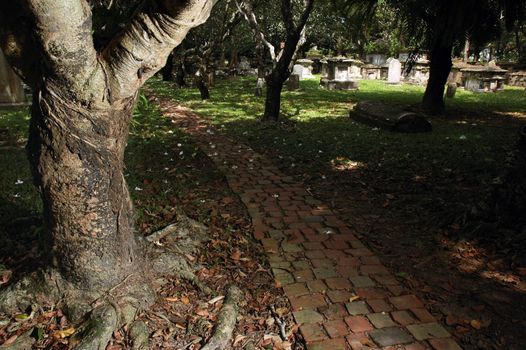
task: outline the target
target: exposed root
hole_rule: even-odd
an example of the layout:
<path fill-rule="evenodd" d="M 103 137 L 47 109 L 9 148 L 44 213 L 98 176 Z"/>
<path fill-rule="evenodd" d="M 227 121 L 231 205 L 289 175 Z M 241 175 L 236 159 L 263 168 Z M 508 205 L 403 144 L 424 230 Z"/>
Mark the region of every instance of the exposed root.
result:
<path fill-rule="evenodd" d="M 181 278 L 190 282 L 198 288 L 207 295 L 212 296 L 216 294 L 212 289 L 199 280 L 199 279 L 195 274 L 192 269 L 184 258 L 173 254 L 168 253 L 164 253 L 154 259 L 152 264 L 154 271 L 160 274 L 171 274 Z"/>
<path fill-rule="evenodd" d="M 129 334 L 132 341 L 132 345 L 131 350 L 144 350 L 148 349 L 148 345 L 149 333 L 148 329 L 146 325 L 143 321 L 137 320 L 130 325 Z"/>
<path fill-rule="evenodd" d="M 146 237 L 146 240 L 151 243 L 155 243 L 159 245 L 161 240 L 170 236 L 177 239 L 177 247 L 182 251 L 190 253 L 204 240 L 208 237 L 208 228 L 204 225 L 194 220 L 183 214 L 177 214 L 177 222 L 169 225 L 164 228 L 153 233 Z"/>
<path fill-rule="evenodd" d="M 228 290 L 225 301 L 219 314 L 216 328 L 214 333 L 205 346 L 200 350 L 221 350 L 227 348 L 232 336 L 235 327 L 239 308 L 239 304 L 243 297 L 243 293 L 237 286 L 231 286 Z"/>
<path fill-rule="evenodd" d="M 115 307 L 111 305 L 104 305 L 93 310 L 88 320 L 82 326 L 79 333 L 81 336 L 81 342 L 74 348 L 77 350 L 104 350 L 111 339 L 113 332 L 119 327 L 119 320 L 118 313 Z"/>

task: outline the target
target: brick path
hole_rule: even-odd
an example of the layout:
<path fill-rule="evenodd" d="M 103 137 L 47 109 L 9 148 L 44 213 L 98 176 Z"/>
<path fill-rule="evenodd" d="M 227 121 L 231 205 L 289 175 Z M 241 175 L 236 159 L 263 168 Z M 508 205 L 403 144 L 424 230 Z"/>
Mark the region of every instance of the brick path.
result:
<path fill-rule="evenodd" d="M 355 237 L 345 222 L 339 220 L 327 206 L 307 192 L 301 183 L 285 175 L 266 158 L 245 145 L 237 143 L 214 131 L 213 127 L 189 111 L 166 99 L 161 99 L 160 103 L 164 114 L 172 119 L 176 125 L 192 136 L 201 148 L 215 163 L 225 175 L 232 190 L 239 195 L 246 206 L 252 219 L 255 238 L 260 240 L 267 254 L 276 280 L 283 288 L 292 305 L 294 317 L 306 342 L 308 350 L 374 349 L 409 350 L 425 349 L 446 350 L 461 349 L 448 333 L 426 309 L 422 301 L 403 287 L 364 244 Z"/>

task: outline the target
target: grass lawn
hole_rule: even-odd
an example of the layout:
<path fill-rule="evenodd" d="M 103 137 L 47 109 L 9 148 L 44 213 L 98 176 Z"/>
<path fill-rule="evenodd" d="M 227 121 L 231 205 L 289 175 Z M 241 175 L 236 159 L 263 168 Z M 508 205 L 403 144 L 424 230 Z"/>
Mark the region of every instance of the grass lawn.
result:
<path fill-rule="evenodd" d="M 422 203 L 432 207 L 437 207 L 436 199 L 428 193 L 434 192 L 447 203 L 441 203 L 448 206 L 452 200 L 462 204 L 467 200 L 466 195 L 479 197 L 481 186 L 499 182 L 516 141 L 517 127 L 526 120 L 517 116 L 526 112 L 526 97 L 523 89 L 513 87 L 494 94 L 478 94 L 459 90 L 455 98 L 447 101 L 449 114 L 446 118 L 432 118 L 433 132 L 428 134 L 398 134 L 353 122 L 347 116 L 352 105 L 361 100 L 377 100 L 400 104 L 417 104 L 421 99 L 424 88 L 411 85 L 389 86 L 382 81 L 361 81 L 359 92 L 331 91 L 320 88 L 317 80 L 301 81 L 302 90 L 297 92 L 284 92 L 282 96 L 282 122 L 278 124 L 262 123 L 258 119 L 262 113 L 264 98 L 254 96 L 254 77 L 220 81 L 211 90 L 212 100 L 201 102 L 197 89 L 177 89 L 170 84 L 155 80 L 150 83 L 158 92 L 168 95 L 194 110 L 233 137 L 249 144 L 260 151 L 270 153 L 286 171 L 312 178 L 324 178 L 336 173 L 358 175 L 371 188 L 380 192 L 411 196 L 419 195 Z M 452 182 L 461 183 L 463 190 L 450 186 Z"/>

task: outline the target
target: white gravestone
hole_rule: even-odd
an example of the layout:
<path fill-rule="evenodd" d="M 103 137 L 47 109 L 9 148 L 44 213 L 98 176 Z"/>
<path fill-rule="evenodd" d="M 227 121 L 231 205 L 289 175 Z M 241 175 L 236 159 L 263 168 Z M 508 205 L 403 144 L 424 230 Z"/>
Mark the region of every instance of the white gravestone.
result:
<path fill-rule="evenodd" d="M 401 65 L 400 61 L 396 59 L 392 59 L 389 63 L 388 74 L 388 83 L 391 84 L 398 84 L 400 83 L 401 73 Z"/>

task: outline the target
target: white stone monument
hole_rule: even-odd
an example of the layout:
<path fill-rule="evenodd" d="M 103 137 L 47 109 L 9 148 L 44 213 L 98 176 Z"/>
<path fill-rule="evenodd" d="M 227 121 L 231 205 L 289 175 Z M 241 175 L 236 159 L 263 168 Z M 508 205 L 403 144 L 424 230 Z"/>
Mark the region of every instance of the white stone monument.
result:
<path fill-rule="evenodd" d="M 388 80 L 386 81 L 390 84 L 398 84 L 400 83 L 401 75 L 401 65 L 400 61 L 396 59 L 393 59 L 389 61 L 388 76 Z"/>

